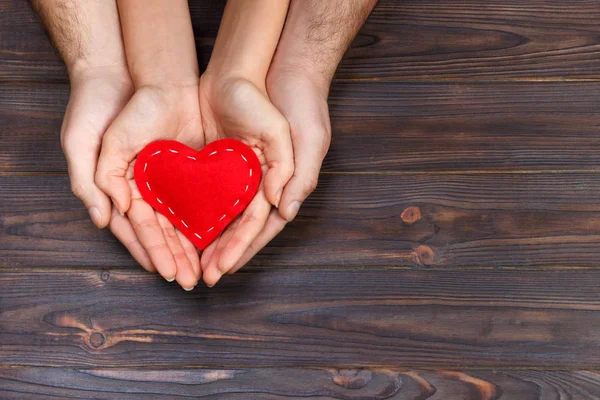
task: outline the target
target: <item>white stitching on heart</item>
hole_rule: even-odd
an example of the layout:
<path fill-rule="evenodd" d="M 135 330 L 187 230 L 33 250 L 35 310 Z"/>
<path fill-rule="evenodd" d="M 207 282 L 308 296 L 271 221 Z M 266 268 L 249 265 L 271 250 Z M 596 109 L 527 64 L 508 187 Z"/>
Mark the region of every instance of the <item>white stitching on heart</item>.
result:
<path fill-rule="evenodd" d="M 150 155 L 153 156 L 160 154 L 162 150 L 158 150 Z M 181 223 L 187 228 L 190 228 L 185 221 L 181 219 Z M 149 163 L 145 163 L 143 171 L 145 174 Z M 233 205 L 233 207 L 237 206 L 241 199 L 237 199 Z M 202 237 L 198 233 L 194 232 L 194 235 L 198 238 L 202 240 Z M 173 216 L 175 213 L 170 207 L 166 207 Z M 146 185 L 149 191 L 151 191 L 150 183 L 146 181 Z M 169 149 L 170 152 L 177 154 L 179 153 L 178 151 L 173 149 Z M 240 154 L 242 158 L 245 162 L 248 162 L 247 158 L 242 154 Z M 192 160 L 196 161 L 196 158 L 192 156 L 185 156 Z M 226 218 L 227 214 L 223 214 L 223 216 L 219 220 L 219 222 Z M 251 167 L 249 170 L 249 175 L 251 178 L 253 173 Z M 164 204 L 157 196 L 156 199 L 159 204 Z M 234 149 L 229 148 L 225 150 L 229 152 L 234 152 Z M 211 153 L 208 155 L 210 156 L 217 154 L 217 151 L 215 151 Z M 216 227 L 214 226 L 207 230 L 207 232 L 210 232 Z M 249 185 L 246 185 L 245 192 L 247 192 L 249 188 Z"/>

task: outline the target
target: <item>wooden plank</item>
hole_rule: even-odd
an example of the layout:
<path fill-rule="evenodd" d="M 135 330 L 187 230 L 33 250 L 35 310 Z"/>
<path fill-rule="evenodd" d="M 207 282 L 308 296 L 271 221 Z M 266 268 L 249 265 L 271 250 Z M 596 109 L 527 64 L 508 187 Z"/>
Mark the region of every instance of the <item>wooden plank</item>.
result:
<path fill-rule="evenodd" d="M 261 367 L 321 367 L 338 366 L 348 368 L 374 366 L 412 368 L 495 368 L 584 369 L 600 367 L 600 272 L 590 269 L 532 270 L 518 271 L 486 269 L 464 270 L 403 270 L 380 268 L 295 269 L 286 268 L 239 273 L 226 278 L 214 289 L 200 287 L 188 292 L 140 269 L 22 269 L 4 270 L 0 277 L 0 366 L 115 367 L 196 367 L 219 368 Z"/>
<path fill-rule="evenodd" d="M 423 400 L 429 399 L 476 400 L 537 400 L 541 399 L 572 400 L 592 400 L 600 397 L 600 373 L 593 371 L 427 371 L 381 369 L 235 369 L 231 370 L 183 369 L 161 370 L 23 368 L 10 369 L 0 369 L 0 396 L 6 400 L 48 399 L 56 397 L 73 398 L 88 398 L 112 400 L 142 399 L 212 398 L 216 396 L 223 400 L 246 399 L 266 400 L 281 399 L 354 399 Z"/>
<path fill-rule="evenodd" d="M 324 266 L 352 265 L 466 267 L 490 266 L 503 267 L 597 266 L 600 255 L 600 181 L 597 173 L 559 174 L 357 175 L 323 174 L 318 189 L 304 204 L 297 219 L 252 261 L 251 265 L 265 267 L 319 265 Z M 106 230 L 98 231 L 92 224 L 85 209 L 70 192 L 67 177 L 0 176 L 0 266 L 105 266 L 136 265 L 125 250 Z"/>
<path fill-rule="evenodd" d="M 599 9 L 594 1 L 529 0 L 526 4 L 517 0 L 491 0 L 483 3 L 477 0 L 426 1 L 410 0 L 399 2 L 395 0 L 381 0 L 352 46 L 337 74 L 338 79 L 359 79 L 368 78 L 402 80 L 443 79 L 483 80 L 496 79 L 600 79 Z M 0 30 L 2 34 L 0 60 L 0 80 L 36 80 L 65 82 L 67 77 L 61 64 L 24 0 L 0 0 Z M 207 63 L 217 31 L 224 0 L 195 0 L 190 6 L 201 66 Z"/>
<path fill-rule="evenodd" d="M 600 162 L 600 83 L 556 83 L 534 84 L 511 83 L 477 84 L 415 84 L 368 82 L 337 82 L 333 87 L 330 98 L 333 138 L 331 149 L 323 167 L 324 172 L 433 172 L 494 170 L 499 171 L 583 170 L 598 169 Z M 61 120 L 68 98 L 67 85 L 6 85 L 0 93 L 0 118 L 3 132 L 0 136 L 0 173 L 66 173 L 66 166 L 59 142 Z"/>

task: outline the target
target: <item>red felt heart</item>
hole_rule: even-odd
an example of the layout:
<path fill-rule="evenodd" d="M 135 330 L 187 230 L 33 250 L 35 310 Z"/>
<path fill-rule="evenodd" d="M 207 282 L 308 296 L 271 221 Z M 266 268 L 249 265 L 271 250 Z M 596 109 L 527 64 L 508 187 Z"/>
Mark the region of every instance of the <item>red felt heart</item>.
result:
<path fill-rule="evenodd" d="M 210 143 L 200 151 L 196 151 L 178 142 L 165 140 L 150 143 L 138 155 L 134 170 L 135 181 L 144 200 L 156 210 L 165 216 L 197 247 L 202 250 L 216 238 L 234 218 L 244 210 L 257 192 L 262 173 L 260 162 L 252 149 L 239 141 L 231 139 L 224 139 Z"/>

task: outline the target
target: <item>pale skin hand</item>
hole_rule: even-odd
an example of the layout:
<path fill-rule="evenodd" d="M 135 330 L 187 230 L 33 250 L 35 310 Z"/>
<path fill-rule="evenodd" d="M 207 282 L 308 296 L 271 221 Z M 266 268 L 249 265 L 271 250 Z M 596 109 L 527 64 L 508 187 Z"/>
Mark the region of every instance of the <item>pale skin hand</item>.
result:
<path fill-rule="evenodd" d="M 156 212 L 142 199 L 133 179 L 133 167 L 136 155 L 149 143 L 161 139 L 177 140 L 193 148 L 200 149 L 205 144 L 201 121 L 198 97 L 198 69 L 193 35 L 187 2 L 183 0 L 164 1 L 160 0 L 119 0 L 118 4 L 129 70 L 135 87 L 135 94 L 104 135 L 95 180 L 97 184 L 112 200 L 119 212 L 113 214 L 115 218 L 125 219 L 122 215 L 126 214 L 139 243 L 139 248 L 147 254 L 149 261 L 141 264 L 146 268 L 152 266 L 167 280 L 175 279 L 185 290 L 191 290 L 201 277 L 201 272 L 198 253 L 192 243 L 173 227 L 167 218 Z"/>
<path fill-rule="evenodd" d="M 86 206 L 95 225 L 100 229 L 109 225 L 114 234 L 124 243 L 135 259 L 147 269 L 153 271 L 154 267 L 144 249 L 140 246 L 132 226 L 127 219 L 113 213 L 110 200 L 95 184 L 94 179 L 102 138 L 106 130 L 133 94 L 133 87 L 126 63 L 116 2 L 108 0 L 100 2 L 92 0 L 82 0 L 75 2 L 64 0 L 36 0 L 31 3 L 40 16 L 50 35 L 54 44 L 62 55 L 68 70 L 71 83 L 71 92 L 61 131 L 61 143 L 67 160 L 72 191 Z"/>
<path fill-rule="evenodd" d="M 266 76 L 282 30 L 288 3 L 282 0 L 257 0 L 250 2 L 243 0 L 229 0 L 226 7 L 209 65 L 200 82 L 199 91 L 204 131 L 207 143 L 226 137 L 237 139 L 253 148 L 263 165 L 263 181 L 256 196 L 241 216 L 232 223 L 204 252 L 201 259 L 203 278 L 207 285 L 212 286 L 227 272 L 234 267 L 263 229 L 273 207 L 279 204 L 285 185 L 293 174 L 293 152 L 288 123 L 281 113 L 271 104 L 266 91 Z"/>
<path fill-rule="evenodd" d="M 331 131 L 327 101 L 330 84 L 336 69 L 345 51 L 375 5 L 376 0 L 292 0 L 283 32 L 267 78 L 267 92 L 272 102 L 289 122 L 293 145 L 295 170 L 292 177 L 285 187 L 277 210 L 272 211 L 262 231 L 249 246 L 243 256 L 229 272 L 233 274 L 274 238 L 297 214 L 301 204 L 316 187 L 321 166 L 330 144 Z"/>

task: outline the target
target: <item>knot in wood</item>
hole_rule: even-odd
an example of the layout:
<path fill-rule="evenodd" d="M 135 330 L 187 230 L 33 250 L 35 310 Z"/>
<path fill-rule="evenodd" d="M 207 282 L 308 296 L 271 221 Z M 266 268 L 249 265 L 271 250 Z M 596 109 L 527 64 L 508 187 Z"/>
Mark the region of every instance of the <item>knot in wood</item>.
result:
<path fill-rule="evenodd" d="M 104 335 L 98 332 L 93 332 L 90 336 L 89 340 L 92 347 L 96 348 L 100 347 L 105 343 L 105 339 Z"/>
<path fill-rule="evenodd" d="M 339 386 L 349 389 L 361 389 L 369 383 L 372 378 L 372 372 L 368 370 L 358 369 L 353 369 L 349 370 L 335 370 L 333 377 L 333 382 Z"/>
<path fill-rule="evenodd" d="M 105 270 L 104 269 L 101 273 L 100 277 L 103 282 L 108 282 L 109 278 L 110 280 L 110 275 L 109 271 Z"/>
<path fill-rule="evenodd" d="M 409 206 L 403 211 L 401 215 L 401 219 L 404 223 L 408 224 L 412 224 L 421 219 L 421 212 L 419 207 L 417 206 Z"/>
<path fill-rule="evenodd" d="M 412 254 L 412 260 L 415 264 L 429 266 L 433 264 L 435 259 L 435 253 L 429 246 L 423 245 L 418 245 L 414 250 Z"/>

